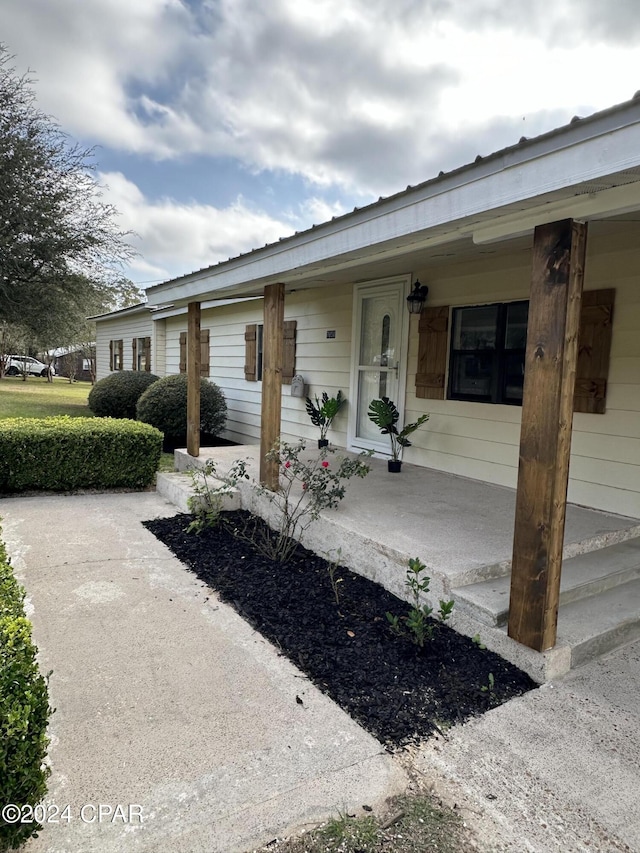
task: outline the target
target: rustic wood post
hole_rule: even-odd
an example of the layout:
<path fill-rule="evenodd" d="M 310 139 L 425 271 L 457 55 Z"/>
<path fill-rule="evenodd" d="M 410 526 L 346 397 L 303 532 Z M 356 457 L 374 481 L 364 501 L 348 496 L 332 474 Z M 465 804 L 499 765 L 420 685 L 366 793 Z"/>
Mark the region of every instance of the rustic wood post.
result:
<path fill-rule="evenodd" d="M 194 457 L 199 456 L 200 444 L 200 365 L 201 357 L 200 334 L 201 306 L 199 302 L 189 302 L 188 307 L 187 350 L 187 452 Z"/>
<path fill-rule="evenodd" d="M 264 287 L 263 365 L 262 372 L 261 430 L 260 465 L 260 483 L 274 492 L 279 488 L 279 472 L 277 462 L 267 460 L 266 456 L 280 438 L 283 356 L 284 314 L 284 283 L 278 283 Z"/>
<path fill-rule="evenodd" d="M 508 631 L 510 637 L 539 652 L 555 645 L 568 480 L 580 312 L 584 272 L 587 226 L 570 219 L 539 226 L 535 229 L 525 365 L 525 370 Z"/>

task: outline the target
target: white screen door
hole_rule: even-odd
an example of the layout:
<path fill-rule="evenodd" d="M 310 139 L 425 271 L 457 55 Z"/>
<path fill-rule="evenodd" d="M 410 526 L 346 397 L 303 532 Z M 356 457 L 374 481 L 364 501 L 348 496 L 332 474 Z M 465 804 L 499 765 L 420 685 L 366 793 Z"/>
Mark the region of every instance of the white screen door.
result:
<path fill-rule="evenodd" d="M 393 400 L 402 416 L 404 392 L 404 357 L 406 350 L 406 342 L 404 338 L 406 306 L 405 281 L 401 280 L 384 284 L 361 286 L 356 289 L 352 397 L 355 403 L 350 409 L 351 417 L 350 430 L 352 447 L 357 448 L 370 448 L 387 454 L 390 449 L 388 440 L 368 418 L 369 403 L 374 399 L 386 396 Z"/>

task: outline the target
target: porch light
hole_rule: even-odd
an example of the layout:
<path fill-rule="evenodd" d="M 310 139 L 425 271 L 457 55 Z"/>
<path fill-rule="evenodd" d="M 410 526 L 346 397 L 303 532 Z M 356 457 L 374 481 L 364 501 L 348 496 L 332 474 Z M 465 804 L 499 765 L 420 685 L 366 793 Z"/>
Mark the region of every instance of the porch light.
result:
<path fill-rule="evenodd" d="M 428 286 L 420 284 L 419 280 L 416 280 L 412 291 L 407 298 L 407 303 L 410 314 L 420 314 L 425 304 L 429 289 Z"/>

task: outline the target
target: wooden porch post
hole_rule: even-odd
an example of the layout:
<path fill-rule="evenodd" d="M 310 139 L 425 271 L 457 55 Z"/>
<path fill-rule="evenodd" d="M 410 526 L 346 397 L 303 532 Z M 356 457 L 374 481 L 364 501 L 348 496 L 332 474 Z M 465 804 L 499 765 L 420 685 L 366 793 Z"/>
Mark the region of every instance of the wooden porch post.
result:
<path fill-rule="evenodd" d="M 187 450 L 190 456 L 199 457 L 200 443 L 200 368 L 201 357 L 200 334 L 201 306 L 199 302 L 189 302 L 188 307 L 187 352 Z"/>
<path fill-rule="evenodd" d="M 535 229 L 525 365 L 525 372 L 508 631 L 510 637 L 538 651 L 549 649 L 555 645 L 567 492 L 579 326 L 585 259 L 587 226 L 569 219 L 540 226 Z"/>
<path fill-rule="evenodd" d="M 278 466 L 276 462 L 266 460 L 266 455 L 273 447 L 279 438 L 281 425 L 282 372 L 283 362 L 284 308 L 284 283 L 278 283 L 264 287 L 263 363 L 262 376 L 261 426 L 260 470 L 260 482 L 266 487 L 274 491 L 278 489 Z"/>

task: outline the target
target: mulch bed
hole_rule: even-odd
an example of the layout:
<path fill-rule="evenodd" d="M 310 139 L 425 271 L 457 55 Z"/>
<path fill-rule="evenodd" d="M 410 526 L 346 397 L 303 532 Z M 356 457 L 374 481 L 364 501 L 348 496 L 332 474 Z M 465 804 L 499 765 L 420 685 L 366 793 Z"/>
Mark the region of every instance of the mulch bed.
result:
<path fill-rule="evenodd" d="M 407 636 L 398 637 L 391 632 L 386 616 L 387 611 L 402 616 L 408 612 L 408 605 L 376 584 L 342 567 L 334 575 L 339 579 L 339 604 L 335 601 L 326 561 L 298 545 L 292 560 L 283 566 L 264 557 L 248 542 L 233 535 L 232 526 L 250 532 L 252 524 L 263 529 L 262 521 L 244 512 L 225 514 L 225 523 L 197 534 L 184 532 L 192 517 L 183 515 L 144 522 L 146 527 L 172 550 L 181 561 L 309 677 L 311 681 L 389 749 L 422 739 L 455 723 L 462 722 L 535 687 L 535 682 L 514 666 L 436 620 L 432 639 L 419 649 Z"/>

